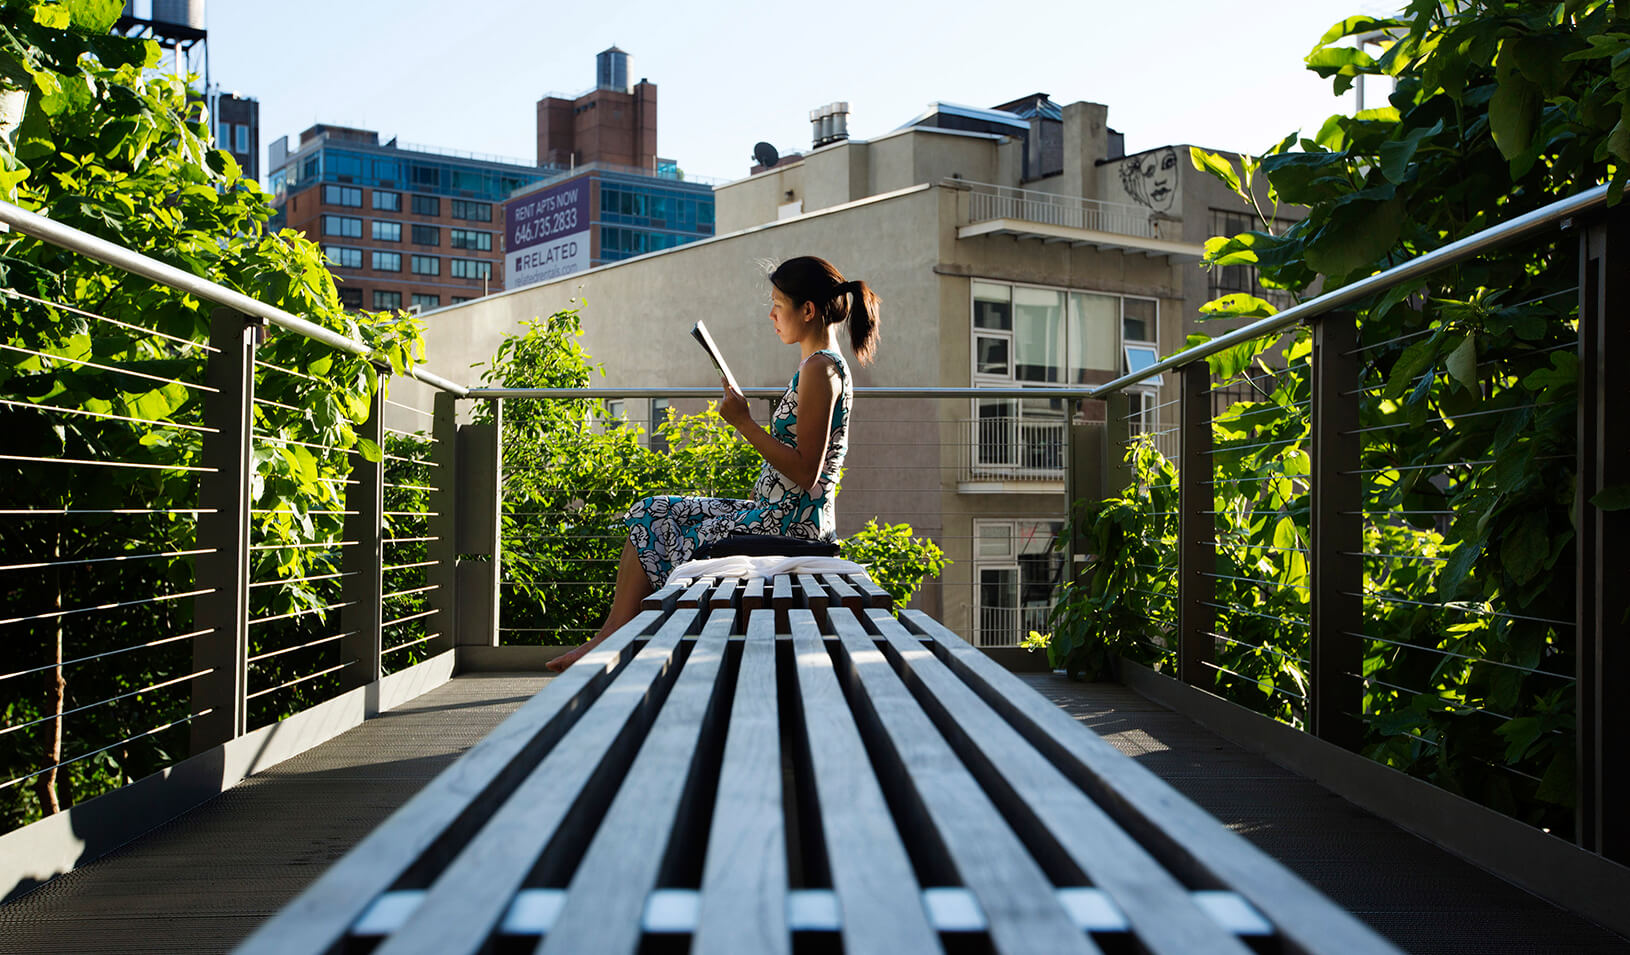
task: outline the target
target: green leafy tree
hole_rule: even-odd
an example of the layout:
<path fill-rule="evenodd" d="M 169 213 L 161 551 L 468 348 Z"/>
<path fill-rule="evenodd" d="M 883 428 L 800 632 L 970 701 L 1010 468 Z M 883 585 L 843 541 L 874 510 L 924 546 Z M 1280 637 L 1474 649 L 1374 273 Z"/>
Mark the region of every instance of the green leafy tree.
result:
<path fill-rule="evenodd" d="M 0 482 L 11 507 L 37 512 L 0 517 L 0 547 L 9 557 L 0 573 L 12 676 L 0 681 L 0 708 L 10 729 L 0 761 L 0 817 L 13 826 L 146 774 L 186 754 L 191 658 L 191 604 L 203 428 L 204 373 L 210 306 L 196 298 L 13 232 L 0 235 L 0 352 L 0 432 L 8 437 Z M 385 368 L 401 373 L 423 348 L 416 323 L 404 315 L 346 314 L 318 248 L 293 232 L 267 233 L 268 198 L 227 152 L 213 148 L 201 103 L 181 80 L 157 72 L 158 45 L 108 34 L 122 7 L 113 0 L 0 0 L 0 84 L 30 93 L 21 124 L 0 145 L 0 195 L 27 209 L 240 291 L 371 345 L 373 360 L 341 354 L 293 334 L 269 334 L 257 357 L 269 367 L 256 376 L 254 514 L 254 616 L 276 618 L 251 631 L 255 655 L 331 632 L 339 551 L 321 545 L 338 537 L 349 451 Z M 252 665 L 251 683 L 272 687 L 330 665 L 333 644 L 284 652 Z M 251 722 L 271 722 L 333 691 L 335 676 L 256 698 Z M 62 760 L 64 771 L 36 772 Z"/>
<path fill-rule="evenodd" d="M 1566 237 L 1509 247 L 1411 281 L 1357 305 L 1364 392 L 1359 397 L 1366 485 L 1364 714 L 1369 727 L 1365 753 L 1554 831 L 1568 831 L 1573 785 L 1573 535 L 1577 316 L 1575 241 Z M 1601 182 L 1617 202 L 1630 156 L 1630 23 L 1615 4 L 1415 0 L 1396 17 L 1349 17 L 1322 37 L 1306 61 L 1341 94 L 1362 74 L 1396 86 L 1385 107 L 1332 117 L 1310 138 L 1293 134 L 1260 155 L 1231 158 L 1195 152 L 1195 162 L 1264 210 L 1262 229 L 1207 242 L 1208 264 L 1255 266 L 1264 285 L 1298 297 L 1338 287 Z M 1303 718 L 1295 696 L 1305 684 L 1306 415 L 1305 330 L 1271 363 L 1271 339 L 1243 345 L 1211 359 L 1218 384 L 1261 378 L 1260 395 L 1226 410 L 1214 423 L 1220 617 L 1217 630 L 1238 642 L 1218 646 L 1219 691 L 1292 722 Z M 1098 605 L 1084 598 L 1060 620 L 1081 631 L 1057 652 L 1068 660 L 1129 646 L 1132 623 L 1110 616 L 1099 626 L 1080 615 Z M 1128 495 L 1087 510 L 1089 537 L 1144 509 L 1138 533 L 1157 539 L 1167 531 L 1149 501 Z M 1106 554 L 1087 587 L 1119 592 L 1158 585 L 1170 568 L 1137 573 L 1121 555 Z M 1275 310 L 1261 298 L 1232 294 L 1205 307 L 1208 315 L 1260 317 Z M 1276 234 L 1270 209 L 1279 202 L 1306 206 L 1307 218 Z M 1375 30 L 1389 37 L 1378 56 L 1342 43 Z M 1146 480 L 1160 466 L 1140 457 L 1136 465 Z"/>

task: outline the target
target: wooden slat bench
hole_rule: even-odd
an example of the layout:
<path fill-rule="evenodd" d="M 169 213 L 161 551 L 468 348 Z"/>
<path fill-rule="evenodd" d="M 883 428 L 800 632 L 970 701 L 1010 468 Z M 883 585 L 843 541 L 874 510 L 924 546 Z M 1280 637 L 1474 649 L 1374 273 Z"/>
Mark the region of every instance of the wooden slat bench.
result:
<path fill-rule="evenodd" d="M 837 951 L 889 955 L 946 950 L 1053 953 L 1117 950 L 1184 953 L 1267 951 L 1390 952 L 1392 946 L 930 617 L 918 611 L 891 612 L 886 594 L 865 578 L 801 575 L 765 581 L 692 581 L 653 593 L 637 618 L 559 677 L 391 817 L 241 946 L 240 952 L 610 952 L 667 951 L 770 953 Z"/>

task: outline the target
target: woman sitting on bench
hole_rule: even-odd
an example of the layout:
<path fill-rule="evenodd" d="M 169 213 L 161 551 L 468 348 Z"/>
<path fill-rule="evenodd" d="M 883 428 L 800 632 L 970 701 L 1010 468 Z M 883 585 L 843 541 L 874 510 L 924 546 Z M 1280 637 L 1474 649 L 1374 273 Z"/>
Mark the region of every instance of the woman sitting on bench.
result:
<path fill-rule="evenodd" d="M 800 348 L 800 361 L 766 431 L 754 423 L 746 398 L 725 383 L 719 413 L 765 458 L 751 500 L 664 496 L 648 497 L 633 505 L 626 518 L 630 536 L 621 553 L 613 605 L 598 633 L 586 643 L 547 664 L 558 673 L 635 616 L 644 597 L 661 587 L 674 567 L 691 560 L 698 547 L 723 541 L 732 534 L 774 535 L 801 540 L 835 540 L 835 486 L 847 451 L 852 392 L 852 374 L 838 347 L 838 326 L 846 322 L 855 358 L 865 365 L 873 359 L 879 337 L 878 298 L 863 281 L 849 281 L 826 260 L 807 256 L 787 260 L 770 274 L 772 301 L 769 316 L 780 342 Z"/>

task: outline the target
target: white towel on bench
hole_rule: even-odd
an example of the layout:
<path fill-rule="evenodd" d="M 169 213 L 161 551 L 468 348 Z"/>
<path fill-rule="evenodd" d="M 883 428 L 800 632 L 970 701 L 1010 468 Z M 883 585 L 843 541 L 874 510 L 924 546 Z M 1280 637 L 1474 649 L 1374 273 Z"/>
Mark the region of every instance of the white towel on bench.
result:
<path fill-rule="evenodd" d="M 764 555 L 760 556 L 728 555 L 722 557 L 691 561 L 675 567 L 667 580 L 670 585 L 681 580 L 694 580 L 704 577 L 727 578 L 768 578 L 784 574 L 866 574 L 865 565 L 835 557 Z"/>

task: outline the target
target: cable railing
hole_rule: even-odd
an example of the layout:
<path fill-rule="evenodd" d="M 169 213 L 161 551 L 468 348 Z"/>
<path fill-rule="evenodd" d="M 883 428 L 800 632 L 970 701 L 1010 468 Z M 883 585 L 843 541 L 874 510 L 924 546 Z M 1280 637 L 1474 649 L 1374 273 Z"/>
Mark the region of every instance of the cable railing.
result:
<path fill-rule="evenodd" d="M 1127 658 L 1604 852 L 1603 806 L 1615 805 L 1613 777 L 1599 762 L 1622 750 L 1606 674 L 1623 631 L 1611 593 L 1625 566 L 1601 536 L 1614 519 L 1603 493 L 1625 481 L 1621 448 L 1607 437 L 1623 429 L 1624 393 L 1599 374 L 1613 365 L 1606 298 L 1616 269 L 1600 237 L 1622 226 L 1622 211 L 1593 222 L 1607 196 L 1600 186 L 1304 302 L 1094 390 L 1109 401 L 1111 444 L 1124 449 L 1116 500 L 1139 515 L 1120 552 L 1088 555 L 1087 571 L 1117 590 L 1121 617 L 1097 631 Z M 1477 319 L 1422 292 L 1382 299 L 1389 289 L 1418 288 L 1429 274 L 1496 253 L 1518 258 L 1529 275 L 1550 276 L 1539 293 L 1460 290 L 1481 303 Z M 1140 418 L 1122 389 L 1163 372 L 1176 372 L 1180 393 L 1172 445 L 1129 439 Z M 1230 378 L 1215 377 L 1206 359 L 1242 346 L 1261 353 Z M 1090 525 L 1109 511 L 1101 507 L 1076 517 Z"/>
<path fill-rule="evenodd" d="M 20 262 L 50 255 L 52 279 L 24 284 L 27 269 L 13 266 L 10 287 L 0 288 L 10 330 L 0 343 L 0 589 L 0 625 L 7 647 L 0 685 L 0 832 L 67 808 L 410 667 L 453 645 L 432 604 L 453 564 L 435 545 L 436 496 L 452 488 L 436 462 L 436 432 L 452 425 L 451 404 L 438 420 L 398 407 L 399 426 L 384 428 L 383 362 L 368 345 L 236 291 L 2 202 L 0 220 L 13 228 L 7 252 Z M 379 371 L 340 382 L 325 376 L 337 360 L 376 360 Z M 413 377 L 451 395 L 465 390 L 421 369 Z M 294 334 L 266 335 L 267 324 Z"/>

